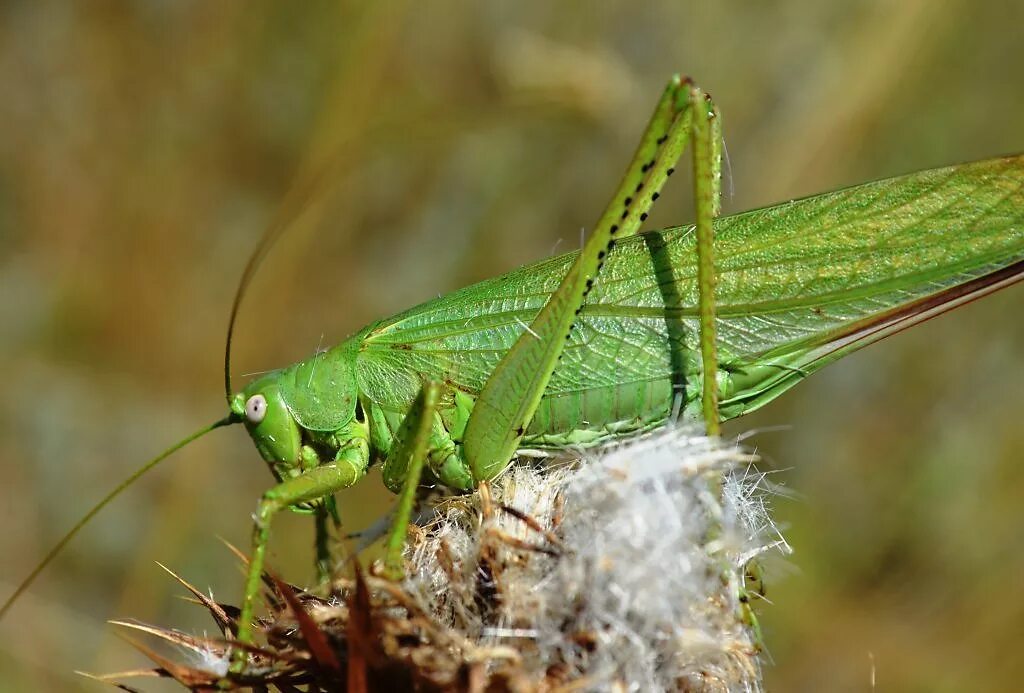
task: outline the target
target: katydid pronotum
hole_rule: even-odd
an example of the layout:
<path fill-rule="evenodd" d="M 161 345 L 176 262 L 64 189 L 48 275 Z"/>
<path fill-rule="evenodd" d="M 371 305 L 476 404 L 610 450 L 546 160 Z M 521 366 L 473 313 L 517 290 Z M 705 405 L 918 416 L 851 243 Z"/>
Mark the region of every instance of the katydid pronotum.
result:
<path fill-rule="evenodd" d="M 718 418 L 731 419 L 764 405 L 815 370 L 863 346 L 1024 278 L 1024 155 L 916 173 L 715 220 L 719 208 L 720 120 L 712 101 L 690 81 L 674 78 L 665 90 L 624 178 L 581 252 L 559 256 L 467 288 L 370 325 L 329 351 L 260 377 L 235 394 L 228 377 L 231 333 L 245 283 L 240 287 L 231 318 L 224 364 L 229 415 L 162 452 L 104 498 L 59 542 L 0 608 L 0 617 L 72 537 L 108 502 L 168 455 L 214 428 L 243 422 L 278 482 L 259 501 L 237 639 L 249 643 L 272 517 L 285 507 L 312 512 L 318 516 L 318 559 L 324 561 L 323 518 L 334 511 L 333 492 L 356 483 L 373 461 L 381 461 L 384 481 L 391 490 L 402 492 L 388 544 L 387 569 L 401 573 L 401 551 L 417 485 L 425 480 L 465 492 L 500 474 L 520 450 L 554 451 L 591 446 L 643 433 L 678 418 L 704 421 L 709 434 L 718 435 Z M 688 141 L 692 143 L 696 225 L 637 234 Z"/>

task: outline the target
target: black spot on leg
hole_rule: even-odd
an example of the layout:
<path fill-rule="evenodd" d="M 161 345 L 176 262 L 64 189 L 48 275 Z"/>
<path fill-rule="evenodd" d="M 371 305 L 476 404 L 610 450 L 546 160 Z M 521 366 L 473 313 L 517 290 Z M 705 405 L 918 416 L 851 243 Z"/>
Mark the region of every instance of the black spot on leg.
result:
<path fill-rule="evenodd" d="M 586 290 L 589 291 L 592 287 L 594 282 L 593 278 L 588 278 L 586 281 Z"/>
<path fill-rule="evenodd" d="M 624 210 L 621 216 L 621 219 L 624 220 L 627 218 L 628 214 L 628 210 Z"/>
<path fill-rule="evenodd" d="M 641 221 L 645 221 L 647 219 L 648 215 L 646 212 L 640 215 L 640 219 Z"/>
<path fill-rule="evenodd" d="M 668 139 L 668 135 L 666 134 L 664 135 L 663 135 L 657 140 L 657 144 L 660 145 L 664 144 L 667 140 Z"/>
<path fill-rule="evenodd" d="M 597 257 L 599 261 L 599 263 L 603 260 L 606 255 L 606 251 L 605 250 L 601 250 L 600 252 L 599 250 Z"/>
<path fill-rule="evenodd" d="M 660 197 L 660 193 L 659 192 L 655 192 L 652 196 L 652 202 L 656 201 Z"/>
<path fill-rule="evenodd" d="M 632 197 L 626 197 L 624 201 L 624 204 L 627 206 L 631 204 L 633 200 Z"/>
<path fill-rule="evenodd" d="M 635 190 L 635 194 L 639 193 L 643 188 L 645 184 L 641 181 L 636 185 Z"/>
<path fill-rule="evenodd" d="M 522 437 L 525 432 L 525 427 L 521 426 L 516 429 L 516 436 L 518 437 Z"/>
<path fill-rule="evenodd" d="M 666 172 L 666 176 L 670 176 L 673 174 L 675 169 L 673 167 L 669 167 Z"/>
<path fill-rule="evenodd" d="M 618 225 L 613 224 L 610 228 L 610 233 L 613 234 L 617 233 L 619 229 Z"/>

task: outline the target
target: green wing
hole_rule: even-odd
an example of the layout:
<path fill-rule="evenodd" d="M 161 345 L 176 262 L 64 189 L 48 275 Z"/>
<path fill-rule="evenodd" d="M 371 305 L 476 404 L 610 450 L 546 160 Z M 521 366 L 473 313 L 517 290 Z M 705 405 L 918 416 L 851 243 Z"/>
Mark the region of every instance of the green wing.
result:
<path fill-rule="evenodd" d="M 1024 157 L 1016 156 L 920 172 L 715 220 L 719 356 L 728 377 L 721 406 L 724 418 L 737 416 L 767 402 L 812 371 L 866 344 L 1022 278 L 1024 271 Z M 625 384 L 691 379 L 698 372 L 696 258 L 692 226 L 647 233 L 619 243 L 609 256 L 544 397 L 621 389 Z M 537 263 L 424 304 L 378 324 L 366 333 L 361 354 L 360 385 L 380 402 L 402 407 L 414 396 L 419 374 L 441 379 L 471 394 L 479 391 L 492 369 L 524 330 L 573 261 L 572 253 Z"/>
<path fill-rule="evenodd" d="M 724 416 L 736 416 L 768 402 L 807 374 L 862 346 L 1022 279 L 1024 269 L 1024 157 L 1016 156 L 938 169 L 872 183 L 723 220 L 718 248 L 723 341 L 745 371 L 736 375 L 722 404 Z"/>

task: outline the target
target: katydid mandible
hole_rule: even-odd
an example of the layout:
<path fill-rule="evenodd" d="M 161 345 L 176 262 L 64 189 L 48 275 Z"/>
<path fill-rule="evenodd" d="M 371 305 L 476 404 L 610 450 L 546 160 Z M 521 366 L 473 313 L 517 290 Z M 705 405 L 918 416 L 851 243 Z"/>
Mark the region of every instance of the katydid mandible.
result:
<path fill-rule="evenodd" d="M 232 394 L 229 375 L 230 336 L 245 283 L 240 286 L 231 317 L 224 365 L 230 414 L 160 454 L 99 502 L 54 548 L 0 608 L 0 617 L 65 544 L 110 500 L 172 452 L 214 428 L 243 422 L 278 482 L 259 502 L 238 640 L 251 642 L 253 615 L 272 517 L 284 507 L 316 513 L 320 521 L 333 510 L 333 492 L 358 482 L 372 461 L 381 461 L 385 484 L 402 495 L 389 543 L 389 569 L 398 573 L 405 528 L 420 475 L 461 491 L 500 474 L 519 451 L 550 452 L 592 446 L 649 431 L 670 421 L 677 410 L 684 419 L 705 421 L 709 434 L 717 434 L 718 418 L 731 419 L 762 406 L 817 369 L 861 347 L 1024 278 L 1024 155 L 915 173 L 719 219 L 720 119 L 710 99 L 691 82 L 675 78 L 668 84 L 620 186 L 581 252 L 555 257 L 456 292 L 368 326 L 329 351 L 261 377 Z M 688 141 L 692 141 L 697 224 L 636 234 Z"/>

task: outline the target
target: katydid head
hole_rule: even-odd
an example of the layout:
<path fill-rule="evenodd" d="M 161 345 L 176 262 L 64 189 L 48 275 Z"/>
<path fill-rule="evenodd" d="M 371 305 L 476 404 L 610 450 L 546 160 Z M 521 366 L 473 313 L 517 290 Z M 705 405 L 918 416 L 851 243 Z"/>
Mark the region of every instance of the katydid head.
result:
<path fill-rule="evenodd" d="M 282 396 L 278 381 L 278 371 L 253 381 L 231 399 L 231 411 L 243 421 L 260 454 L 278 476 L 283 469 L 298 465 L 302 444 L 302 431 Z"/>

